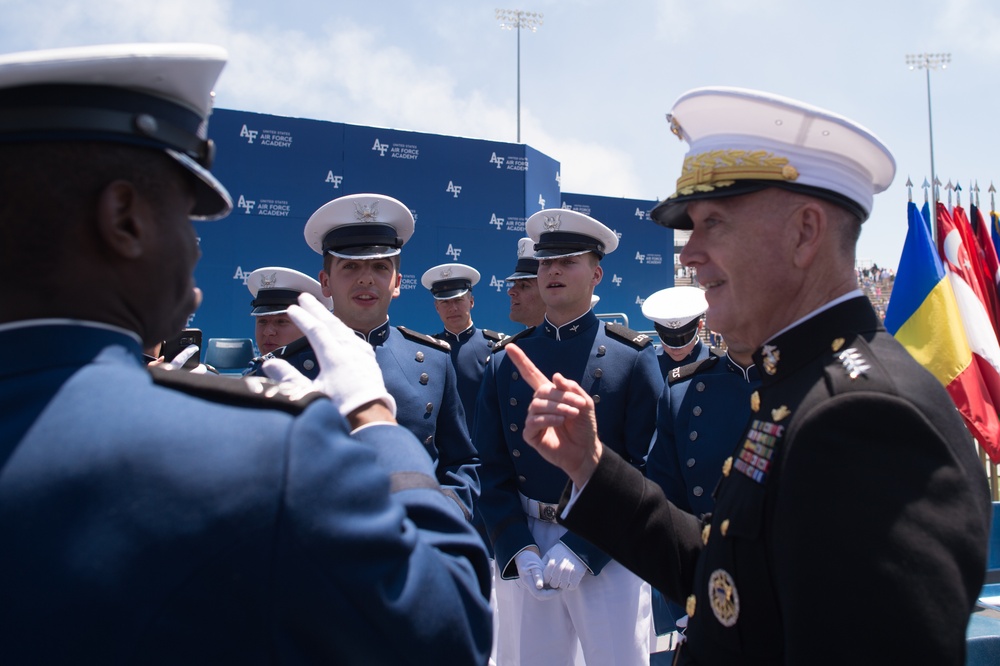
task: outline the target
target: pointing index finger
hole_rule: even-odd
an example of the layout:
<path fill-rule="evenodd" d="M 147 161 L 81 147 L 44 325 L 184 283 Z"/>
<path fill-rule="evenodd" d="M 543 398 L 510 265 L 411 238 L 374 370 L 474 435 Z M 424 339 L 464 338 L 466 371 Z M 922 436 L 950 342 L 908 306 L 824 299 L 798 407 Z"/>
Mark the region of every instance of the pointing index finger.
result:
<path fill-rule="evenodd" d="M 515 344 L 509 344 L 504 349 L 524 380 L 536 391 L 543 386 L 551 384 L 550 380 L 542 373 L 519 347 Z"/>

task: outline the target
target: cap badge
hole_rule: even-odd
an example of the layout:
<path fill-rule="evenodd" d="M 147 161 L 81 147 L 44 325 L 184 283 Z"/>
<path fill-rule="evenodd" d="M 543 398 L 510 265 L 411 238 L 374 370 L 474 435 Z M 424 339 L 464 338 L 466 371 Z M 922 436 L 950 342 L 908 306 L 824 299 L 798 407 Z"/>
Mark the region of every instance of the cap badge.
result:
<path fill-rule="evenodd" d="M 440 274 L 441 278 L 450 278 L 452 274 L 452 269 L 450 268 L 445 268 L 441 270 Z"/>
<path fill-rule="evenodd" d="M 720 624 L 726 627 L 731 627 L 736 624 L 739 614 L 739 598 L 734 580 L 730 574 L 722 569 L 717 569 L 711 574 L 708 586 L 709 598 L 713 613 Z"/>
<path fill-rule="evenodd" d="M 278 273 L 274 272 L 268 275 L 266 274 L 261 274 L 260 279 L 260 288 L 273 288 L 277 281 L 277 274 Z"/>
<path fill-rule="evenodd" d="M 850 379 L 854 380 L 861 376 L 865 375 L 870 366 L 860 353 L 854 348 L 848 348 L 839 354 L 838 358 L 841 362 Z"/>
<path fill-rule="evenodd" d="M 769 375 L 775 375 L 777 371 L 777 364 L 780 359 L 780 352 L 777 347 L 770 345 L 765 345 L 762 349 L 764 370 Z"/>
<path fill-rule="evenodd" d="M 362 204 L 355 201 L 355 217 L 357 221 L 364 223 L 374 223 L 378 221 L 378 216 L 379 212 L 378 207 L 378 201 L 374 201 L 369 204 Z"/>
<path fill-rule="evenodd" d="M 518 243 L 518 256 L 523 257 L 529 255 L 533 250 L 534 242 L 529 238 L 522 238 Z"/>
<path fill-rule="evenodd" d="M 547 215 L 543 216 L 543 226 L 548 233 L 559 229 L 561 225 L 561 216 L 557 214 L 555 215 Z"/>

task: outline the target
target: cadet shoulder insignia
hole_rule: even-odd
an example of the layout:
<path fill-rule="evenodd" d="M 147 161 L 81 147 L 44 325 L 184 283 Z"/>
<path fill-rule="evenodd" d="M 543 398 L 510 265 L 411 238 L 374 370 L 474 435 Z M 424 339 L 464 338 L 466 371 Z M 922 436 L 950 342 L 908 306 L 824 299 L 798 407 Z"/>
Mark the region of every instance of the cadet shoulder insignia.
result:
<path fill-rule="evenodd" d="M 451 347 L 449 343 L 429 335 L 424 334 L 408 329 L 403 326 L 397 326 L 396 329 L 406 338 L 436 349 L 441 351 L 450 352 Z"/>
<path fill-rule="evenodd" d="M 525 337 L 534 331 L 536 327 L 530 326 L 512 336 L 507 336 L 497 343 L 493 351 L 496 352 L 502 350 L 505 346 L 522 338 Z"/>
<path fill-rule="evenodd" d="M 499 342 L 507 337 L 505 334 L 494 331 L 487 329 L 481 329 L 482 334 L 485 338 L 494 342 Z"/>
<path fill-rule="evenodd" d="M 706 358 L 672 369 L 667 376 L 667 381 L 668 385 L 672 385 L 690 378 L 699 372 L 707 370 L 717 364 L 721 357 L 717 356 L 710 356 Z"/>
<path fill-rule="evenodd" d="M 286 386 L 262 377 L 228 377 L 211 374 L 195 374 L 181 370 L 167 370 L 161 367 L 150 367 L 149 371 L 155 384 L 185 393 L 207 401 L 231 406 L 276 409 L 294 415 L 301 413 L 313 401 L 327 397 L 321 393 L 313 391 L 297 391 Z"/>
<path fill-rule="evenodd" d="M 605 322 L 605 328 L 607 333 L 637 349 L 642 349 L 652 343 L 651 339 L 647 334 L 640 333 L 622 325 L 611 322 Z"/>

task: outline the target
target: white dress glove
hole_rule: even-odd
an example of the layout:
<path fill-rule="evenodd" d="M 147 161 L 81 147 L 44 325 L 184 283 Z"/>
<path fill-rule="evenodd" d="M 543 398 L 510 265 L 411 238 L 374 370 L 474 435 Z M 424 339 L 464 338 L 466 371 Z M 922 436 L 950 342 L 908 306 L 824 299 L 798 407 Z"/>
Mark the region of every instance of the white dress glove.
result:
<path fill-rule="evenodd" d="M 320 372 L 315 380 L 310 380 L 283 359 L 267 359 L 262 366 L 264 373 L 270 378 L 280 382 L 294 384 L 298 389 L 318 391 L 328 395 L 342 415 L 346 416 L 358 408 L 372 401 L 381 401 L 396 416 L 396 402 L 387 391 L 372 346 L 337 318 L 310 294 L 304 293 L 299 296 L 299 306 L 289 306 L 287 314 L 308 339 L 319 364 Z"/>
<path fill-rule="evenodd" d="M 527 549 L 518 553 L 514 559 L 518 572 L 517 584 L 527 590 L 536 598 L 542 600 L 548 599 L 557 594 L 557 590 L 544 588 L 542 561 L 538 554 L 531 550 Z"/>
<path fill-rule="evenodd" d="M 561 542 L 556 542 L 542 558 L 545 563 L 544 574 L 544 581 L 550 588 L 559 589 L 573 590 L 578 587 L 587 569 L 579 557 Z"/>

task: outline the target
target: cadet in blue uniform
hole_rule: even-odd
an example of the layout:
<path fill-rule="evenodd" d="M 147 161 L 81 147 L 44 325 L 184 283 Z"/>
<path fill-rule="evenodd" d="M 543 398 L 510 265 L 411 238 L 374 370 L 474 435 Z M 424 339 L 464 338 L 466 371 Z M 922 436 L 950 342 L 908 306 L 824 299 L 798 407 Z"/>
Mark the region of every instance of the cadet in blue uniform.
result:
<path fill-rule="evenodd" d="M 287 315 L 288 307 L 296 303 L 299 296 L 303 293 L 309 293 L 323 304 L 328 310 L 332 308 L 332 299 L 323 295 L 321 286 L 318 281 L 296 270 L 274 266 L 258 268 L 249 274 L 246 281 L 247 286 L 253 298 L 251 302 L 251 315 L 255 321 L 255 340 L 258 351 L 262 356 L 273 352 L 302 337 L 302 333 Z M 250 368 L 256 368 L 261 361 L 255 359 Z"/>
<path fill-rule="evenodd" d="M 501 348 L 513 339 L 547 372 L 559 371 L 580 381 L 597 402 L 597 422 L 604 440 L 637 468 L 642 469 L 655 426 L 655 403 L 663 385 L 649 337 L 617 325 L 601 323 L 591 309 L 591 296 L 603 273 L 598 261 L 618 246 L 617 235 L 598 221 L 575 211 L 544 210 L 530 217 L 526 225 L 540 263 L 537 280 L 547 310 L 544 323 L 505 340 L 494 353 L 484 375 L 477 413 L 476 442 L 482 457 L 483 493 L 479 505 L 494 545 L 496 563 L 504 580 L 497 581 L 500 617 L 519 624 L 517 649 L 502 642 L 497 649 L 499 663 L 540 664 L 570 663 L 579 640 L 588 664 L 635 664 L 648 662 L 649 620 L 649 588 L 601 550 L 555 523 L 554 509 L 567 475 L 540 458 L 520 437 L 533 390 L 519 376 Z M 510 590 L 511 607 L 504 607 L 503 585 Z"/>
<path fill-rule="evenodd" d="M 671 371 L 685 365 L 708 358 L 711 354 L 710 348 L 701 341 L 699 333 L 707 306 L 702 288 L 681 286 L 663 289 L 653 293 L 644 300 L 642 306 L 643 315 L 654 323 L 654 327 L 661 341 L 661 347 L 656 351 L 662 374 L 665 380 Z"/>
<path fill-rule="evenodd" d="M 480 280 L 480 274 L 475 268 L 462 264 L 451 263 L 432 267 L 423 274 L 420 283 L 433 294 L 435 308 L 445 328 L 433 336 L 449 344 L 452 362 L 457 374 L 458 393 L 464 407 L 467 425 L 471 434 L 474 423 L 476 401 L 484 368 L 495 345 L 504 338 L 503 334 L 487 329 L 477 329 L 473 324 L 471 312 L 475 302 L 471 289 Z"/>
<path fill-rule="evenodd" d="M 545 305 L 539 292 L 537 279 L 538 265 L 538 260 L 534 258 L 534 242 L 529 236 L 518 240 L 518 257 L 514 272 L 506 278 L 508 285 L 507 293 L 510 299 L 509 319 L 527 327 L 540 325 L 544 319 Z"/>
<path fill-rule="evenodd" d="M 333 299 L 335 315 L 373 346 L 387 387 L 397 404 L 397 420 L 421 441 L 436 466 L 438 479 L 467 520 L 472 519 L 474 502 L 479 493 L 478 467 L 479 459 L 470 438 L 447 343 L 400 326 L 390 327 L 388 313 L 391 301 L 398 296 L 401 277 L 399 272 L 400 250 L 414 231 L 414 217 L 400 201 L 380 194 L 355 194 L 336 199 L 320 207 L 308 220 L 303 233 L 309 246 L 323 257 L 324 266 L 318 277 L 325 295 Z M 273 354 L 289 362 L 307 376 L 314 376 L 317 370 L 314 352 L 304 338 Z"/>
<path fill-rule="evenodd" d="M 419 442 L 396 424 L 376 364 L 343 326 L 333 345 L 321 345 L 322 387 L 332 398 L 301 390 L 286 396 L 276 382 L 145 368 L 141 350 L 178 332 L 201 300 L 191 276 L 200 252 L 190 218 L 213 219 L 228 214 L 232 199 L 208 170 L 213 146 L 204 137 L 212 87 L 225 61 L 225 50 L 213 46 L 148 44 L 93 47 L 0 56 L 0 219 L 5 231 L 0 258 L 17 279 L 7 285 L 0 320 L 0 343 L 19 350 L 0 365 L 0 535 L 0 663 L 61 664 L 484 663 L 489 645 L 487 558 L 477 535 L 457 515 L 433 478 L 434 470 Z"/>
<path fill-rule="evenodd" d="M 561 510 L 564 524 L 595 542 L 685 607 L 691 617 L 679 656 L 680 664 L 964 664 L 966 627 L 983 582 L 991 509 L 986 479 L 969 434 L 943 386 L 886 332 L 855 279 L 855 243 L 877 193 L 889 187 L 896 168 L 889 150 L 867 130 L 841 116 L 782 97 L 732 88 L 705 88 L 683 94 L 670 116 L 674 132 L 691 145 L 676 192 L 652 211 L 653 219 L 664 225 L 693 230 L 680 260 L 697 271 L 709 304 L 707 324 L 730 340 L 737 337 L 750 348 L 762 382 L 750 399 L 751 418 L 724 467 L 710 522 L 668 503 L 660 489 L 597 439 L 586 392 L 556 377 L 553 385 L 523 364 L 518 370 L 539 387 L 523 435 L 569 472 L 575 489 Z"/>

